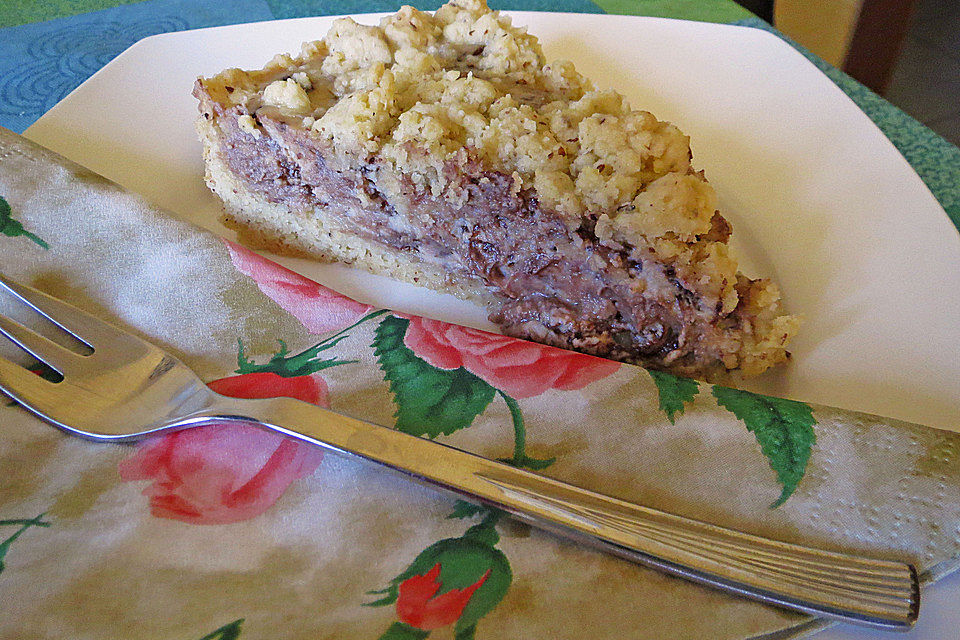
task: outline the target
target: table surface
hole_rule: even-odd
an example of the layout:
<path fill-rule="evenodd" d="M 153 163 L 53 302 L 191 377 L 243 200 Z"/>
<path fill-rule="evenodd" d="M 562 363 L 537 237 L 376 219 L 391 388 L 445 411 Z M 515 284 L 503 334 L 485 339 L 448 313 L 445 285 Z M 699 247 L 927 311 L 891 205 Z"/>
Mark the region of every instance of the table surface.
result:
<path fill-rule="evenodd" d="M 20 133 L 65 95 L 138 39 L 157 33 L 235 23 L 308 16 L 391 11 L 406 3 L 387 0 L 238 0 L 227 4 L 206 0 L 25 0 L 0 4 L 0 124 Z M 923 179 L 955 225 L 960 229 L 960 150 L 848 76 L 791 42 L 850 96 L 896 146 Z M 771 30 L 770 26 L 730 0 L 490 0 L 491 7 L 501 9 L 562 11 L 656 16 L 745 25 Z M 927 594 L 928 609 L 935 613 L 913 633 L 903 637 L 935 638 L 935 630 L 948 628 L 949 597 L 960 592 L 960 580 L 955 576 Z M 888 637 L 876 632 L 842 627 L 828 630 L 816 637 L 831 640 Z M 83 64 L 61 65 L 68 48 Z M 434 9 L 440 2 L 411 2 L 420 9 Z M 36 77 L 47 77 L 47 82 L 35 82 Z"/>

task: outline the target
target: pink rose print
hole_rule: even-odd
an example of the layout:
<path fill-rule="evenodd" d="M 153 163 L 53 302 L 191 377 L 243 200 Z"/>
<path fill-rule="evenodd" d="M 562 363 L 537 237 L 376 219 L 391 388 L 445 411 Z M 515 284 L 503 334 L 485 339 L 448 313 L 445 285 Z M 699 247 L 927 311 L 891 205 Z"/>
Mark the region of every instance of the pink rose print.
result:
<path fill-rule="evenodd" d="M 323 454 L 319 448 L 263 429 L 240 423 L 227 423 L 219 425 L 184 430 L 150 440 L 117 467 L 123 481 L 153 481 L 142 493 L 149 498 L 151 515 L 197 524 L 225 524 L 255 518 L 273 505 L 293 481 L 311 475 L 320 465 Z M 292 397 L 323 406 L 329 406 L 327 385 L 321 377 L 313 375 L 286 378 L 270 372 L 258 372 L 224 378 L 211 382 L 207 385 L 217 393 L 242 398 Z"/>
<path fill-rule="evenodd" d="M 410 322 L 403 343 L 425 361 L 438 368 L 450 370 L 462 367 L 515 399 L 539 395 L 550 389 L 575 390 L 614 373 L 620 367 L 619 363 L 587 355 L 474 329 L 418 317 L 409 317 Z"/>
<path fill-rule="evenodd" d="M 227 241 L 226 245 L 234 265 L 240 272 L 252 278 L 257 284 L 261 291 L 301 322 L 308 331 L 314 334 L 320 334 L 344 328 L 354 323 L 370 311 L 373 307 L 358 302 L 279 265 L 237 244 Z"/>

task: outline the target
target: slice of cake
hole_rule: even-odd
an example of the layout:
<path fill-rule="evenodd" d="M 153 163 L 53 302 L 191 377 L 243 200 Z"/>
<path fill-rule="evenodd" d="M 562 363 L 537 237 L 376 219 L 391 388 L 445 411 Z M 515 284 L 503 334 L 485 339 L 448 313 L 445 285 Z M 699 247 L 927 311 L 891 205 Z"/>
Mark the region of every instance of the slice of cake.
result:
<path fill-rule="evenodd" d="M 743 277 L 727 247 L 730 227 L 718 211 L 715 191 L 691 164 L 690 140 L 672 125 L 631 107 L 614 91 L 598 90 L 566 61 L 547 63 L 536 39 L 479 0 L 454 0 L 431 15 L 406 6 L 374 27 L 340 18 L 323 40 L 304 44 L 300 56 L 277 55 L 262 71 L 229 70 L 197 81 L 193 94 L 200 100 L 199 134 L 204 145 L 208 184 L 224 202 L 227 220 L 247 242 L 276 251 L 351 263 L 375 272 L 476 300 L 488 306 L 492 319 L 507 334 L 680 374 L 712 378 L 734 369 L 752 376 L 787 358 L 786 346 L 799 321 L 782 311 L 779 291 L 772 282 Z"/>

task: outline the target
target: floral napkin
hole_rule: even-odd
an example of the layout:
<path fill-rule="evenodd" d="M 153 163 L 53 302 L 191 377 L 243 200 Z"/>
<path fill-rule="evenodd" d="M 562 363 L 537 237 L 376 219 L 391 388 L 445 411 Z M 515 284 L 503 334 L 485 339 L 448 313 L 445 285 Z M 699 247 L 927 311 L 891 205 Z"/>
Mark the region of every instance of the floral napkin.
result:
<path fill-rule="evenodd" d="M 153 208 L 137 196 L 11 132 L 0 130 L 0 271 L 146 337 L 181 358 L 219 393 L 240 397 L 291 396 L 647 505 L 778 539 L 916 562 L 928 583 L 954 569 L 960 548 L 960 436 L 924 427 L 705 384 L 424 318 L 370 308 Z M 93 443 L 65 435 L 12 404 L 0 406 L 0 638 L 148 638 L 160 640 L 375 638 L 788 638 L 812 631 L 826 623 L 672 578 L 529 528 L 493 510 L 457 501 L 381 469 L 251 427 L 230 423 L 158 437 L 135 446 Z M 15 358 L 11 345 L 1 344 L 0 354 Z M 2 298 L 0 309 L 10 313 L 14 301 Z"/>

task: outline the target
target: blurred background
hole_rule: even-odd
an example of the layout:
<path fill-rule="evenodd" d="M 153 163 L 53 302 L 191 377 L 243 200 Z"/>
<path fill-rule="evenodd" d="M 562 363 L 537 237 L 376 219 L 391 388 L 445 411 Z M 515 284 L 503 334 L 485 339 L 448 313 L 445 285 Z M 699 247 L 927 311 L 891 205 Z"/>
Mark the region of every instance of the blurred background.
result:
<path fill-rule="evenodd" d="M 772 23 L 780 30 L 838 68 L 842 69 L 953 143 L 960 145 L 960 0 L 737 0 L 740 4 Z"/>

